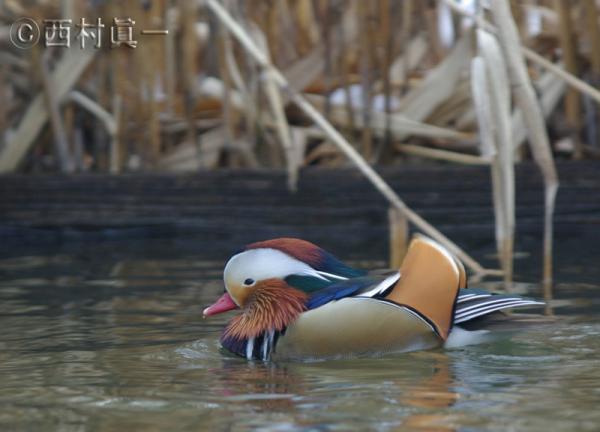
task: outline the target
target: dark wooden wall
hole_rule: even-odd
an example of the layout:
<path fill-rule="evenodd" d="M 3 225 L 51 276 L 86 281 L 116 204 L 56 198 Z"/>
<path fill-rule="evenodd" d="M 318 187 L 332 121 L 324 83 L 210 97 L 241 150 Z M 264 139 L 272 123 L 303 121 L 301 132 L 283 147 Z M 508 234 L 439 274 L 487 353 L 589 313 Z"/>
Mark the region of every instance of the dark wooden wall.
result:
<path fill-rule="evenodd" d="M 83 175 L 73 176 L 49 175 L 27 176 L 13 175 L 0 177 L 0 234 L 6 247 L 29 243 L 59 243 L 71 240 L 117 238 L 177 238 L 196 242 L 198 250 L 221 257 L 247 242 L 282 235 L 300 236 L 317 242 L 344 256 L 386 258 L 388 237 L 387 204 L 363 177 L 353 169 L 337 170 L 310 168 L 302 170 L 298 193 L 291 194 L 286 188 L 285 173 L 277 171 L 216 171 L 185 175 L 140 174 L 115 176 L 103 175 Z M 411 207 L 479 259 L 486 259 L 494 250 L 493 212 L 491 205 L 489 172 L 486 168 L 425 165 L 381 169 L 383 176 Z M 600 162 L 560 162 L 558 168 L 561 181 L 556 214 L 557 254 L 567 244 L 580 250 L 587 248 L 593 251 L 600 236 Z M 517 251 L 523 250 L 533 256 L 541 245 L 543 194 L 540 176 L 536 166 L 527 163 L 517 166 Z"/>

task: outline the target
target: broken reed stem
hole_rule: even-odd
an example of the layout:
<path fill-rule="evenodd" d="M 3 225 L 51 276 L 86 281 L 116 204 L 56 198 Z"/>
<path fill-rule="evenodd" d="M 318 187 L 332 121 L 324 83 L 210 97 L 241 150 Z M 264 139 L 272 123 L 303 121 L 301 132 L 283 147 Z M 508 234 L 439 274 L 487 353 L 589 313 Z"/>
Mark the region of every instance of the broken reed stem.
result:
<path fill-rule="evenodd" d="M 396 148 L 407 154 L 452 162 L 467 165 L 486 166 L 490 166 L 490 158 L 445 150 L 409 144 L 396 144 L 395 147 Z"/>
<path fill-rule="evenodd" d="M 330 0 L 325 0 L 322 5 L 323 8 L 322 13 L 322 26 L 324 49 L 324 75 L 323 80 L 325 88 L 325 116 L 329 119 L 331 108 L 331 94 L 333 90 L 332 80 L 333 74 L 332 44 L 331 29 L 332 9 L 333 7 Z"/>
<path fill-rule="evenodd" d="M 563 62 L 567 71 L 575 76 L 578 75 L 577 55 L 575 45 L 575 39 L 573 31 L 571 15 L 571 9 L 572 5 L 562 0 L 554 0 L 554 7 L 559 19 L 559 38 Z M 582 143 L 578 136 L 578 132 L 581 126 L 581 105 L 580 94 L 574 89 L 569 89 L 565 96 L 565 111 L 567 123 L 575 146 L 574 158 L 581 159 L 583 155 Z"/>
<path fill-rule="evenodd" d="M 270 62 L 265 53 L 260 50 L 244 30 L 229 14 L 217 0 L 206 0 L 203 2 L 229 30 L 260 66 L 269 71 L 275 82 L 288 93 L 291 100 L 328 135 L 331 141 L 348 157 L 376 188 L 390 203 L 394 207 L 400 211 L 414 224 L 426 234 L 441 243 L 477 274 L 499 274 L 497 270 L 486 269 L 439 231 L 407 206 L 383 179 L 361 156 L 354 148 L 302 95 L 290 88 L 286 78 Z"/>
<path fill-rule="evenodd" d="M 288 176 L 288 188 L 292 191 L 297 191 L 298 173 L 299 165 L 295 156 L 290 128 L 284 109 L 284 101 L 281 94 L 281 88 L 279 87 L 273 72 L 276 68 L 264 68 L 263 76 L 260 78 L 275 122 L 275 130 L 284 151 Z M 266 62 L 271 65 L 269 47 L 263 33 L 259 30 L 255 28 L 253 42 L 256 42 L 262 49 Z"/>
<path fill-rule="evenodd" d="M 574 76 L 568 72 L 527 47 L 523 46 L 519 43 L 515 48 L 522 53 L 525 58 L 547 70 L 550 71 L 562 79 L 570 86 L 587 95 L 600 104 L 600 91 L 582 80 Z M 447 4 L 451 9 L 457 13 L 474 20 L 478 26 L 494 34 L 498 34 L 498 28 L 487 21 L 483 17 L 472 14 L 454 0 L 440 0 Z"/>
<path fill-rule="evenodd" d="M 231 81 L 227 64 L 227 48 L 228 48 L 226 40 L 229 38 L 229 34 L 222 24 L 217 24 L 217 45 L 219 70 L 222 80 L 223 85 L 222 114 L 225 136 L 228 143 L 233 143 L 235 139 L 235 121 L 231 102 L 232 98 L 230 97 L 232 90 Z"/>
<path fill-rule="evenodd" d="M 389 252 L 390 256 L 389 261 L 389 268 L 394 269 L 399 269 L 401 266 L 408 249 L 408 246 L 410 238 L 410 233 L 408 220 L 404 214 L 394 207 L 390 207 L 388 211 L 389 229 Z"/>
<path fill-rule="evenodd" d="M 408 82 L 409 72 L 411 67 L 410 63 L 409 54 L 413 48 L 413 42 L 410 38 L 412 31 L 412 26 L 413 4 L 413 0 L 403 0 L 402 5 L 402 25 L 400 37 L 402 45 L 402 50 L 404 51 L 407 61 L 403 62 L 402 73 L 402 81 L 400 84 L 402 95 L 406 93 L 408 88 Z"/>
<path fill-rule="evenodd" d="M 390 67 L 393 60 L 394 38 L 394 33 L 391 28 L 393 21 L 393 13 L 390 0 L 383 0 L 381 5 L 382 9 L 380 15 L 382 18 L 382 38 L 384 42 L 384 50 L 382 70 L 383 76 L 383 90 L 385 99 L 384 102 L 384 110 L 386 114 L 385 133 L 383 143 L 384 148 L 389 148 L 391 144 L 391 107 L 392 93 L 390 73 Z M 381 156 L 383 149 L 378 150 L 376 157 L 377 161 Z"/>
<path fill-rule="evenodd" d="M 523 114 L 525 123 L 527 127 L 532 154 L 543 175 L 545 188 L 544 245 L 544 258 L 543 279 L 545 283 L 549 283 L 552 279 L 553 218 L 556 195 L 558 188 L 558 178 L 542 112 L 529 77 L 524 59 L 519 49 L 520 45 L 518 32 L 510 11 L 508 0 L 495 0 L 491 5 L 492 14 L 498 26 L 498 33 L 499 41 L 503 49 L 516 102 Z"/>
<path fill-rule="evenodd" d="M 478 28 L 477 33 L 478 52 L 483 60 L 484 67 L 482 72 L 477 67 L 474 71 L 489 77 L 483 80 L 485 87 L 476 91 L 480 93 L 485 93 L 488 106 L 486 110 L 490 118 L 485 120 L 486 126 L 493 125 L 490 140 L 495 149 L 492 165 L 493 196 L 496 220 L 496 237 L 497 247 L 504 275 L 506 290 L 510 291 L 512 283 L 513 251 L 515 224 L 515 190 L 514 167 L 514 146 L 512 141 L 511 114 L 511 101 L 510 88 L 504 56 L 496 38 L 488 32 Z"/>
<path fill-rule="evenodd" d="M 595 76 L 594 79 L 600 79 L 600 25 L 598 21 L 598 9 L 595 0 L 583 0 L 584 11 L 586 26 L 585 35 L 586 33 L 590 46 L 590 58 L 593 72 Z"/>
<path fill-rule="evenodd" d="M 59 163 L 60 168 L 63 173 L 71 173 L 75 171 L 75 163 L 69 151 L 67 137 L 59 105 L 59 99 L 56 95 L 54 85 L 48 66 L 48 62 L 51 51 L 46 51 L 39 59 L 42 82 L 44 95 L 52 129 L 54 136 L 55 150 Z"/>
<path fill-rule="evenodd" d="M 227 76 L 231 81 L 230 92 L 231 94 L 233 88 L 238 90 L 243 100 L 243 111 L 245 115 L 244 118 L 247 136 L 254 136 L 254 129 L 257 122 L 256 108 L 257 104 L 242 77 L 242 73 L 236 60 L 233 50 L 233 44 L 230 35 L 220 26 L 220 31 L 223 31 L 223 38 L 225 46 L 225 62 L 227 69 Z M 247 163 L 250 159 L 246 158 Z"/>
<path fill-rule="evenodd" d="M 272 70 L 267 69 L 265 72 L 265 90 L 275 122 L 275 128 L 279 139 L 284 149 L 286 160 L 288 179 L 288 188 L 292 191 L 297 191 L 298 173 L 298 167 L 296 163 L 290 129 L 284 110 L 283 101 L 280 90 L 277 84 L 277 80 Z"/>
<path fill-rule="evenodd" d="M 362 146 L 363 156 L 369 161 L 372 156 L 372 137 L 371 122 L 372 100 L 372 83 L 373 79 L 371 75 L 372 56 L 371 55 L 372 40 L 371 31 L 369 23 L 370 17 L 370 2 L 359 1 L 357 10 L 359 25 L 359 31 L 362 35 L 360 38 L 361 43 L 360 50 L 360 58 L 361 94 L 362 116 L 363 125 L 362 130 Z"/>
<path fill-rule="evenodd" d="M 121 151 L 120 140 L 121 124 L 122 102 L 120 94 L 114 93 L 112 100 L 112 110 L 114 121 L 114 134 L 111 141 L 109 151 L 109 168 L 111 173 L 115 174 L 119 173 L 121 164 L 120 159 Z"/>
<path fill-rule="evenodd" d="M 344 104 L 346 111 L 347 119 L 351 133 L 355 133 L 354 111 L 350 86 L 351 82 L 350 78 L 351 72 L 351 66 L 348 57 L 346 42 L 346 33 L 343 21 L 338 27 L 338 35 L 340 43 L 340 49 L 339 60 L 340 64 L 339 69 L 341 76 L 341 83 L 344 93 Z M 352 4 L 351 7 L 355 7 Z"/>

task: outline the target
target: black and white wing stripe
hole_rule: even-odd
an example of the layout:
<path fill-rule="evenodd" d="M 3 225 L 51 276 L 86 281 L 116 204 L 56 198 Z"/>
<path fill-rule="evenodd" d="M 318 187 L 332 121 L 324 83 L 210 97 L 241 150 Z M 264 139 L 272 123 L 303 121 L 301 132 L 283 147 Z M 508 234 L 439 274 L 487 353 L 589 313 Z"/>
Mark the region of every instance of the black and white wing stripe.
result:
<path fill-rule="evenodd" d="M 383 296 L 392 289 L 400 277 L 399 271 L 387 271 L 385 272 L 373 272 L 363 276 L 337 282 L 327 287 L 312 293 L 306 304 L 308 309 L 314 309 L 330 302 L 342 299 L 348 297 L 367 297 L 371 298 Z"/>
<path fill-rule="evenodd" d="M 544 305 L 542 302 L 524 298 L 518 296 L 493 294 L 480 290 L 463 290 L 465 293 L 460 294 L 457 300 L 454 318 L 454 324 L 460 324 L 485 315 L 502 310 L 520 307 L 530 307 Z"/>
<path fill-rule="evenodd" d="M 399 271 L 390 272 L 390 273 L 383 281 L 376 285 L 372 288 L 365 292 L 361 292 L 360 295 L 362 297 L 377 297 L 382 296 L 389 292 L 393 288 L 400 278 L 401 276 Z"/>

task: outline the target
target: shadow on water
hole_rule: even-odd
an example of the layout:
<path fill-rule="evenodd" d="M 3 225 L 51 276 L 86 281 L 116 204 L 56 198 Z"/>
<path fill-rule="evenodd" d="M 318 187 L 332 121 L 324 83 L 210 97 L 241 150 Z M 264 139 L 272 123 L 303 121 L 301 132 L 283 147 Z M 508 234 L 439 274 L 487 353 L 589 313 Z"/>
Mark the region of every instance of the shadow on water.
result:
<path fill-rule="evenodd" d="M 221 271 L 229 247 L 204 243 L 199 239 L 173 239 L 139 241 L 78 242 L 50 248 L 28 247 L 3 253 L 0 262 L 0 374 L 0 425 L 1 429 L 68 430 L 328 430 L 508 430 L 596 430 L 600 421 L 600 371 L 595 364 L 600 352 L 600 292 L 593 255 L 564 256 L 556 288 L 556 324 L 530 329 L 507 340 L 449 350 L 436 350 L 377 358 L 303 363 L 251 363 L 220 351 L 217 338 L 229 316 L 203 321 L 200 310 L 222 292 Z M 384 252 L 365 251 L 344 257 L 374 267 L 384 265 Z M 524 280 L 535 280 L 531 256 L 518 261 Z M 516 286 L 519 291 L 537 296 L 542 292 L 537 284 L 523 283 Z M 498 285 L 488 281 L 485 286 L 492 289 Z M 567 240 L 562 246 L 576 250 Z"/>

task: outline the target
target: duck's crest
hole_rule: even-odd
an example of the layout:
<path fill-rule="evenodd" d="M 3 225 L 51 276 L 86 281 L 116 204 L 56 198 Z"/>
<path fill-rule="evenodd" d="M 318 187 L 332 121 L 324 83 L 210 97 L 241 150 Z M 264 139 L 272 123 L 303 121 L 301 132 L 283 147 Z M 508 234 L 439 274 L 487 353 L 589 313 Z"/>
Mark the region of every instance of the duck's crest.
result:
<path fill-rule="evenodd" d="M 340 276 L 343 278 L 351 278 L 364 275 L 364 271 L 358 270 L 348 266 L 330 253 L 316 245 L 308 241 L 296 238 L 277 238 L 269 240 L 257 242 L 247 245 L 245 250 L 264 248 L 269 248 L 278 250 L 309 265 L 316 270 L 326 276 Z"/>

